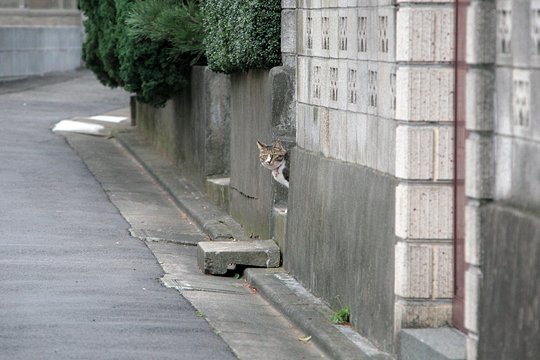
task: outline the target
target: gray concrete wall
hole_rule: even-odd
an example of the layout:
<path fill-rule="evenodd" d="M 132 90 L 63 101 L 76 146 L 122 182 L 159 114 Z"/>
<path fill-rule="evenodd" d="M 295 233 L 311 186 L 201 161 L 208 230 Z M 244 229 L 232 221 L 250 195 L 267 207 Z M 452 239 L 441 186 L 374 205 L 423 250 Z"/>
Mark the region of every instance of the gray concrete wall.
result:
<path fill-rule="evenodd" d="M 540 267 L 540 116 L 538 109 L 540 98 L 540 4 L 536 1 L 493 1 L 473 1 L 468 7 L 467 51 L 466 124 L 469 133 L 466 142 L 466 193 L 467 197 L 465 246 L 468 268 L 466 272 L 465 323 L 468 330 L 468 359 L 540 359 L 540 286 L 538 282 Z"/>
<path fill-rule="evenodd" d="M 281 139 L 287 148 L 291 148 L 294 140 L 295 133 L 294 118 L 292 108 L 294 88 L 292 81 L 293 76 L 288 69 L 278 67 L 269 71 L 261 70 L 247 72 L 232 75 L 231 112 L 231 154 L 230 209 L 231 215 L 245 227 L 248 233 L 252 233 L 254 237 L 271 238 L 272 211 L 274 203 L 286 204 L 287 194 L 287 189 L 273 180 L 270 171 L 261 166 L 258 156 L 257 140 L 270 143 L 277 138 Z"/>
<path fill-rule="evenodd" d="M 284 266 L 289 271 L 314 294 L 321 297 L 335 309 L 350 305 L 352 322 L 357 330 L 385 351 L 391 352 L 395 351 L 394 332 L 394 232 L 395 190 L 397 183 L 394 177 L 360 166 L 325 158 L 315 153 L 296 148 L 293 154 L 289 205 L 286 246 L 284 254 Z"/>
<path fill-rule="evenodd" d="M 81 66 L 81 53 L 82 39 L 81 14 L 76 10 L 43 10 L 21 9 L 0 9 L 0 79 L 5 79 L 35 75 L 42 75 L 46 73 L 75 70 Z"/>
<path fill-rule="evenodd" d="M 197 66 L 192 69 L 191 80 L 191 86 L 171 100 L 162 108 L 157 108 L 141 103 L 137 103 L 137 125 L 140 131 L 147 136 L 162 153 L 184 170 L 185 176 L 191 180 L 194 184 L 204 191 L 206 178 L 215 175 L 225 175 L 229 173 L 230 111 L 230 81 L 229 76 L 212 72 L 207 67 Z"/>

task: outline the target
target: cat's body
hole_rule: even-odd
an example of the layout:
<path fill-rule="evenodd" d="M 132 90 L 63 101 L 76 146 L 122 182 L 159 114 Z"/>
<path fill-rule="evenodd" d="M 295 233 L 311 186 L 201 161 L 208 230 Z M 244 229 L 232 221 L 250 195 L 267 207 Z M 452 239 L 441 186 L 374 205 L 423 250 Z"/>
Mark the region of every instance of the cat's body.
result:
<path fill-rule="evenodd" d="M 286 149 L 284 149 L 280 141 L 276 140 L 271 145 L 267 145 L 259 141 L 257 143 L 259 150 L 259 156 L 262 166 L 272 171 L 272 175 L 275 180 L 288 188 L 289 186 L 289 170 L 288 166 L 289 160 L 289 155 Z"/>

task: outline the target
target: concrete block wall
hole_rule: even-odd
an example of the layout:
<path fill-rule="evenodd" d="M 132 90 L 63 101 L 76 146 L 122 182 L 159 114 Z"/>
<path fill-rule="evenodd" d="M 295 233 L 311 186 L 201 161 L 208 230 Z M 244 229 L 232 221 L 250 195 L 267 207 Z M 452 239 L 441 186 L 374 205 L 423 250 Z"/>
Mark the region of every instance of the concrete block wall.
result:
<path fill-rule="evenodd" d="M 454 73 L 452 64 L 454 53 L 454 4 L 449 1 L 359 1 L 298 1 L 296 28 L 297 69 L 297 150 L 293 159 L 298 162 L 308 162 L 314 166 L 304 173 L 292 169 L 285 260 L 285 267 L 311 290 L 337 308 L 340 302 L 351 304 L 353 324 L 359 332 L 390 353 L 396 350 L 396 335 L 401 327 L 428 327 L 449 324 L 452 312 L 451 303 L 453 295 L 453 208 L 454 139 L 453 124 L 454 102 Z M 352 259 L 339 257 L 343 272 L 338 272 L 317 255 L 323 248 L 325 254 L 339 254 L 344 247 L 350 250 Z M 364 256 L 356 250 L 371 251 L 385 257 L 389 262 L 356 264 L 353 258 Z M 351 214 L 368 214 L 371 209 L 390 221 L 376 226 Z M 374 185 L 371 181 L 387 185 L 383 193 L 366 203 L 364 196 Z M 371 294 L 377 294 L 382 300 L 377 319 L 370 315 Z M 345 221 L 337 216 L 346 216 L 348 221 L 366 230 L 356 233 L 349 228 L 331 225 Z M 347 169 L 363 180 L 349 187 L 345 176 Z M 300 219 L 307 210 L 313 219 L 324 219 L 316 224 Z M 334 210 L 329 204 L 348 204 L 353 203 L 343 211 Z M 336 189 L 329 201 L 321 189 Z"/>
<path fill-rule="evenodd" d="M 399 5 L 396 16 L 396 58 L 398 62 L 396 74 L 396 110 L 395 117 L 398 122 L 396 133 L 396 177 L 400 180 L 396 190 L 396 214 L 395 233 L 397 240 L 395 251 L 396 330 L 413 327 L 436 327 L 451 324 L 453 290 L 454 286 L 453 216 L 454 136 L 453 124 L 454 110 L 454 3 L 446 1 L 398 1 Z"/>
<path fill-rule="evenodd" d="M 228 176 L 230 169 L 230 154 L 231 120 L 230 108 L 231 92 L 231 83 L 228 75 L 214 73 L 206 67 L 196 66 L 192 69 L 190 89 L 168 101 L 164 108 L 155 108 L 149 105 L 138 103 L 136 108 L 138 130 L 142 133 L 168 158 L 182 168 L 186 177 L 204 192 L 206 177 L 217 176 Z"/>
<path fill-rule="evenodd" d="M 537 233 L 540 228 L 540 184 L 537 174 L 540 167 L 540 119 L 534 109 L 540 104 L 539 62 L 540 4 L 537 0 L 527 1 L 494 0 L 490 1 L 472 1 L 467 10 L 467 57 L 468 69 L 466 77 L 466 126 L 469 134 L 466 143 L 466 194 L 467 198 L 465 236 L 465 253 L 468 266 L 465 276 L 465 325 L 468 331 L 467 348 L 468 359 L 534 359 L 540 357 L 540 344 L 534 339 L 540 337 L 540 329 L 535 321 L 540 315 L 540 288 L 536 285 L 540 267 L 540 241 Z M 505 308 L 508 315 L 497 313 L 499 308 Z"/>
<path fill-rule="evenodd" d="M 5 79 L 44 74 L 49 72 L 70 71 L 81 67 L 81 51 L 83 35 L 81 24 L 81 13 L 68 2 L 60 4 L 43 4 L 39 7 L 33 3 L 37 7 L 25 8 L 11 8 L 17 6 L 13 1 L 0 6 L 0 65 L 0 79 Z M 59 5 L 66 6 L 60 9 Z"/>

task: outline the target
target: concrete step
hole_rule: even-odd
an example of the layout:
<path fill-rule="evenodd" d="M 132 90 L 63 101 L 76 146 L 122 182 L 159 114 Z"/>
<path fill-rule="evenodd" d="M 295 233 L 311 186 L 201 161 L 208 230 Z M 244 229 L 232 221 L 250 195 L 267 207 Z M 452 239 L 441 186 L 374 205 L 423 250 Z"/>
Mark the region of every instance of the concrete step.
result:
<path fill-rule="evenodd" d="M 403 329 L 400 333 L 400 360 L 466 360 L 466 337 L 463 333 L 451 328 L 435 328 L 433 329 Z"/>
<path fill-rule="evenodd" d="M 226 210 L 228 213 L 229 207 L 229 192 L 230 178 L 226 177 L 220 177 L 218 178 L 208 178 L 206 181 L 206 193 L 208 197 L 214 204 L 220 208 Z"/>
<path fill-rule="evenodd" d="M 274 268 L 280 266 L 280 252 L 279 248 L 273 240 L 252 240 L 248 241 L 204 241 L 198 243 L 197 261 L 199 269 L 206 274 L 219 275 L 225 274 L 229 268 L 233 268 L 237 265 Z"/>

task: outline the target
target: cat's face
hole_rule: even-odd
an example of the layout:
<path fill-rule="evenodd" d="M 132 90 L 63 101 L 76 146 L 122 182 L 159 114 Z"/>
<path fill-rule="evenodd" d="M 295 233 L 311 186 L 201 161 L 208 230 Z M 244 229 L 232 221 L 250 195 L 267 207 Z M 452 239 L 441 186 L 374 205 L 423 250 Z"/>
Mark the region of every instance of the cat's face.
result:
<path fill-rule="evenodd" d="M 284 159 L 287 152 L 283 147 L 280 140 L 276 140 L 271 145 L 267 145 L 259 141 L 257 143 L 259 150 L 259 158 L 263 166 L 271 170 L 278 168 L 282 163 Z"/>

